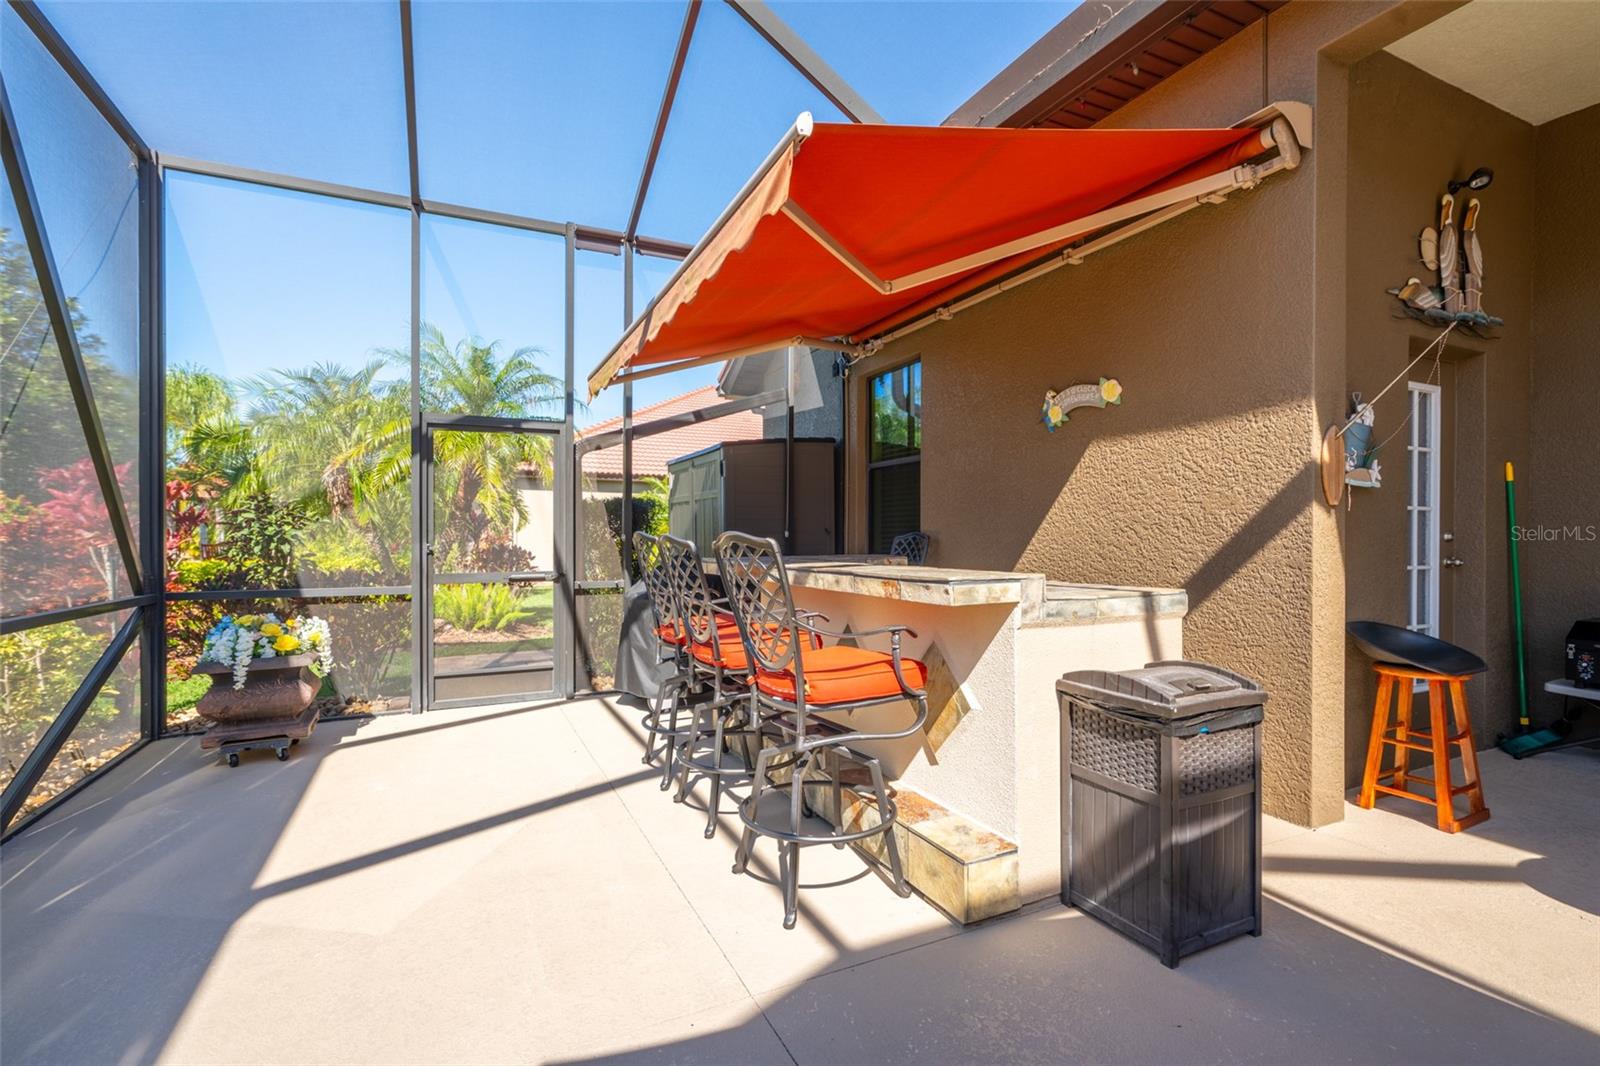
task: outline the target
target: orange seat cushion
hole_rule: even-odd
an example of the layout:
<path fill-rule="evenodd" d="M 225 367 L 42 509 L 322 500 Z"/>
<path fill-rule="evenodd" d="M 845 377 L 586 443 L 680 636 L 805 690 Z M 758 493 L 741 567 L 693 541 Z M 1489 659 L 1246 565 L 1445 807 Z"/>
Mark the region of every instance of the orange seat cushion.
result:
<path fill-rule="evenodd" d="M 805 679 L 807 704 L 819 705 L 858 702 L 901 695 L 902 689 L 894 673 L 892 656 L 886 653 L 839 645 L 822 648 L 802 648 L 802 666 Z M 795 702 L 795 686 L 793 673 L 759 671 L 757 680 L 758 688 L 767 695 L 789 702 Z M 927 668 L 918 660 L 902 658 L 901 667 L 907 684 L 918 689 L 926 688 Z"/>
<path fill-rule="evenodd" d="M 730 639 L 736 643 L 740 640 L 737 625 L 733 616 L 726 612 L 717 612 L 715 616 L 720 640 Z M 681 647 L 687 639 L 671 625 L 663 625 L 656 628 L 656 634 L 663 642 Z"/>
<path fill-rule="evenodd" d="M 709 643 L 696 643 L 691 646 L 690 651 L 693 657 L 700 662 L 708 665 L 719 666 L 725 670 L 742 671 L 747 670 L 748 662 L 746 652 L 736 630 L 730 634 L 719 630 L 718 643 L 719 659 Z"/>

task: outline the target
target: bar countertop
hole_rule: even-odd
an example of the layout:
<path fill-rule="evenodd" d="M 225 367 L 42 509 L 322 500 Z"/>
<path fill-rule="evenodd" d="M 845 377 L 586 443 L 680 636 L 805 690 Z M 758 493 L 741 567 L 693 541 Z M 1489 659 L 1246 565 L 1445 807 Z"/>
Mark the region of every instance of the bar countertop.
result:
<path fill-rule="evenodd" d="M 1043 574 L 974 570 L 849 560 L 799 559 L 787 563 L 792 583 L 801 588 L 948 607 L 1021 605 L 1024 625 L 1074 625 L 1143 617 L 1183 616 L 1187 611 L 1187 595 L 1180 589 L 1071 584 L 1046 580 Z"/>

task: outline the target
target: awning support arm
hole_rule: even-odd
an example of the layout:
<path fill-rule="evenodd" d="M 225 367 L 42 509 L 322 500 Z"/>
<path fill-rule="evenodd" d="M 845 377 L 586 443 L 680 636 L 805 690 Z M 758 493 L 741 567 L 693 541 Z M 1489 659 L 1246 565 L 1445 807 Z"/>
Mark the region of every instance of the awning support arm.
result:
<path fill-rule="evenodd" d="M 787 398 L 784 390 L 776 388 L 750 397 L 741 397 L 718 404 L 635 424 L 626 432 L 634 440 L 647 437 L 782 402 Z M 615 447 L 623 442 L 625 430 L 620 429 L 580 439 L 575 450 L 580 458 L 589 453 Z"/>
<path fill-rule="evenodd" d="M 862 346 L 847 342 L 798 336 L 792 336 L 702 357 L 654 365 L 614 375 L 608 384 L 656 376 L 696 367 L 725 362 L 735 359 L 793 346 L 805 347 L 839 352 L 852 355 L 863 354 Z"/>
<path fill-rule="evenodd" d="M 781 209 L 786 216 L 874 290 L 886 295 L 925 285 L 1176 204 L 1191 201 L 1240 188 L 1250 188 L 1292 152 L 1294 161 L 1285 165 L 1292 167 L 1298 163 L 1299 149 L 1287 120 L 1279 117 L 1259 133 L 1262 152 L 1279 146 L 1280 156 L 1264 164 L 1244 164 L 1136 200 L 1130 201 L 922 270 L 892 278 L 881 278 L 793 200 L 787 200 Z"/>

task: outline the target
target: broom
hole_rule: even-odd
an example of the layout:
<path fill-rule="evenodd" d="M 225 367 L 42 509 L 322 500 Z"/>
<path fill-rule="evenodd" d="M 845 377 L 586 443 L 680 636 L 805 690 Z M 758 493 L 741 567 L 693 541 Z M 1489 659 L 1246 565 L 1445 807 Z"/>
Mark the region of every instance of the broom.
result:
<path fill-rule="evenodd" d="M 1515 503 L 1515 488 L 1513 464 L 1508 461 L 1505 468 L 1505 478 L 1508 524 L 1509 556 L 1512 581 L 1515 642 L 1517 662 L 1517 692 L 1519 708 L 1519 723 L 1517 734 L 1502 739 L 1499 747 L 1516 759 L 1532 754 L 1562 739 L 1560 735 L 1549 729 L 1530 731 L 1530 725 L 1526 676 L 1526 657 L 1522 610 Z"/>

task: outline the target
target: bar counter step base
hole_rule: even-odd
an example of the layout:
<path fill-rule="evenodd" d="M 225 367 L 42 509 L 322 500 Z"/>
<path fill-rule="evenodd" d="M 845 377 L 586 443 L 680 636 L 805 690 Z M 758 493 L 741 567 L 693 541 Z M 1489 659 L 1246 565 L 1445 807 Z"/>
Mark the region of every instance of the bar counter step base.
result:
<path fill-rule="evenodd" d="M 909 885 L 937 909 L 962 924 L 971 924 L 1021 909 L 1017 844 L 903 786 L 892 785 L 892 798 L 899 812 L 894 830 Z M 853 769 L 847 762 L 842 777 L 843 827 L 847 833 L 876 826 L 879 818 L 876 804 L 864 781 L 859 792 L 851 778 Z M 842 826 L 831 788 L 809 786 L 807 799 L 813 813 L 836 828 Z M 884 837 L 876 834 L 856 844 L 856 849 L 881 865 L 887 865 Z M 772 774 L 774 782 L 787 783 L 793 770 L 783 769 Z M 822 782 L 830 778 L 814 766 L 807 779 Z"/>

